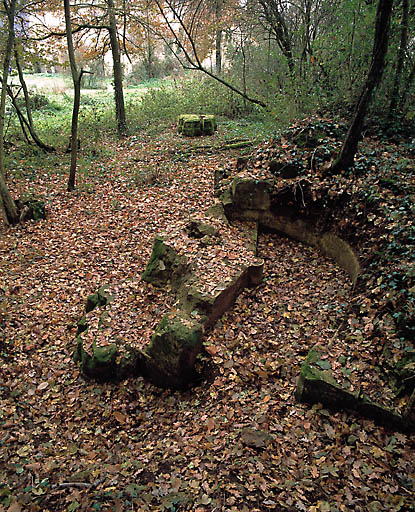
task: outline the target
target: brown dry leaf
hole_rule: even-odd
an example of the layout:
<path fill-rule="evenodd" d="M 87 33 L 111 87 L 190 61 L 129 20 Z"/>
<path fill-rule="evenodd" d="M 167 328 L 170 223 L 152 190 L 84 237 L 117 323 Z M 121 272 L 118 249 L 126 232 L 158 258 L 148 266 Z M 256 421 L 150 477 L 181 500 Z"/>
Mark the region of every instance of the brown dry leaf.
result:
<path fill-rule="evenodd" d="M 124 505 L 122 501 L 118 498 L 115 498 L 114 502 L 115 504 L 115 512 L 123 512 L 124 510 Z"/>
<path fill-rule="evenodd" d="M 206 424 L 207 431 L 209 432 L 213 430 L 214 430 L 215 426 L 215 422 L 213 418 L 209 418 Z"/>
<path fill-rule="evenodd" d="M 42 466 L 41 465 L 40 463 L 33 463 L 29 464 L 26 464 L 24 467 L 29 470 L 36 471 L 36 472 L 40 470 Z"/>
<path fill-rule="evenodd" d="M 335 435 L 335 430 L 331 425 L 327 424 L 325 424 L 324 427 L 325 430 L 327 435 L 330 439 L 334 439 Z"/>
<path fill-rule="evenodd" d="M 214 345 L 210 345 L 205 347 L 206 352 L 213 356 L 217 354 L 218 350 L 218 348 Z"/>
<path fill-rule="evenodd" d="M 128 417 L 124 414 L 118 411 L 115 411 L 113 414 L 114 418 L 120 423 L 123 424 L 127 423 Z"/>

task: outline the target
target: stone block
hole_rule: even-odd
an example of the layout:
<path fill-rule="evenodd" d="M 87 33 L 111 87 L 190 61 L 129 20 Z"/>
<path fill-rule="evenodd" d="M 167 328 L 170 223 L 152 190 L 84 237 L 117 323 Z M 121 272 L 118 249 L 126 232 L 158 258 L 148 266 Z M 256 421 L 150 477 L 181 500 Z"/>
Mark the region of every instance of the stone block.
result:
<path fill-rule="evenodd" d="M 216 121 L 214 115 L 205 115 L 187 114 L 183 114 L 178 117 L 178 133 L 188 136 L 213 135 L 217 127 Z"/>

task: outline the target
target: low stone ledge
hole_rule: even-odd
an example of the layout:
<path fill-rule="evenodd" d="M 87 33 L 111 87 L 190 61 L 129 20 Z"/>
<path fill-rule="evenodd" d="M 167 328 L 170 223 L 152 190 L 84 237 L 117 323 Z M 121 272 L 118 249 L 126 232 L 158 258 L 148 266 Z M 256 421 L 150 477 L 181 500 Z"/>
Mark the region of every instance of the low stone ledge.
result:
<path fill-rule="evenodd" d="M 200 314 L 204 325 L 206 329 L 212 327 L 221 316 L 232 307 L 236 299 L 242 292 L 245 288 L 257 286 L 262 281 L 263 271 L 263 261 L 258 259 L 257 263 L 249 266 L 245 268 L 235 275 L 230 281 L 218 283 L 211 293 L 202 293 L 198 288 L 196 280 L 185 282 L 178 296 L 180 306 L 187 312 L 196 311 Z"/>
<path fill-rule="evenodd" d="M 340 267 L 344 269 L 348 274 L 354 286 L 360 273 L 360 266 L 358 258 L 349 244 L 334 233 L 329 231 L 321 232 L 316 225 L 299 218 L 295 219 L 286 216 L 276 215 L 268 211 L 258 216 L 258 220 L 261 226 L 272 230 L 279 231 L 289 236 L 294 239 L 305 243 L 320 250 L 326 256 L 330 257 L 336 261 Z"/>
<path fill-rule="evenodd" d="M 357 391 L 357 392 L 348 391 L 335 381 L 330 371 L 317 368 L 317 366 L 321 361 L 321 354 L 313 348 L 309 353 L 302 365 L 300 375 L 297 382 L 295 397 L 298 401 L 309 403 L 320 403 L 332 409 L 345 409 L 359 414 L 383 425 L 405 431 L 415 432 L 415 416 L 410 408 L 403 415 L 399 414 L 392 410 L 368 399 Z"/>
<path fill-rule="evenodd" d="M 318 218 L 301 212 L 303 207 L 297 196 L 302 194 L 294 188 L 292 193 L 285 193 L 284 198 L 277 194 L 276 182 L 269 180 L 259 180 L 236 177 L 231 181 L 231 185 L 222 190 L 220 197 L 227 217 L 232 220 L 258 222 L 260 227 L 283 233 L 290 237 L 319 249 L 323 254 L 332 258 L 348 273 L 353 284 L 357 281 L 360 270 L 359 260 L 353 249 L 348 243 L 333 232 L 318 226 Z"/>
<path fill-rule="evenodd" d="M 261 181 L 249 179 L 245 179 L 237 177 L 233 179 L 232 186 L 232 202 L 235 209 L 242 210 L 255 210 L 264 211 L 269 210 L 271 204 L 271 200 L 269 191 L 272 190 L 272 183 L 265 181 Z"/>
<path fill-rule="evenodd" d="M 169 287 L 175 293 L 177 312 L 167 315 L 159 325 L 143 360 L 143 373 L 151 380 L 159 385 L 177 388 L 182 388 L 194 378 L 194 366 L 197 356 L 202 350 L 202 338 L 192 342 L 190 347 L 186 336 L 182 336 L 183 329 L 178 327 L 183 324 L 194 327 L 200 333 L 212 327 L 221 316 L 231 307 L 244 288 L 257 285 L 262 279 L 263 269 L 263 261 L 255 257 L 256 249 L 257 227 L 256 223 L 245 225 L 243 230 L 239 227 L 229 225 L 223 214 L 223 209 L 217 206 L 202 218 L 192 219 L 181 226 L 172 229 L 156 238 L 150 260 L 142 276 L 143 280 L 162 287 Z M 168 325 L 168 333 L 164 332 Z"/>

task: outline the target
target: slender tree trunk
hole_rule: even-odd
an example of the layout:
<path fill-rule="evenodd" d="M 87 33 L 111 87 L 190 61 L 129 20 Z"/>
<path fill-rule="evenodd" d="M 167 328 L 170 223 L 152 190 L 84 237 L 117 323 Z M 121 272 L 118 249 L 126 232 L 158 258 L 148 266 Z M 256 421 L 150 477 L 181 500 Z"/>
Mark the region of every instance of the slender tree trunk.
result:
<path fill-rule="evenodd" d="M 149 1 L 146 4 L 146 24 L 145 28 L 146 48 L 146 53 L 144 61 L 146 72 L 147 79 L 151 79 L 155 77 L 153 65 L 154 57 L 154 51 L 151 39 L 150 25 L 149 6 Z"/>
<path fill-rule="evenodd" d="M 405 59 L 405 55 L 407 46 L 408 32 L 408 22 L 409 4 L 408 0 L 402 0 L 402 14 L 401 33 L 400 44 L 398 52 L 396 69 L 393 86 L 388 116 L 389 120 L 393 118 L 396 108 L 398 104 L 399 96 L 400 83 Z"/>
<path fill-rule="evenodd" d="M 113 60 L 113 65 L 114 87 L 116 108 L 117 126 L 118 134 L 122 136 L 126 135 L 127 131 L 126 115 L 124 101 L 122 77 L 122 71 L 120 53 L 120 49 L 117 32 L 114 2 L 113 0 L 106 0 L 108 5 L 109 27 L 110 44 Z"/>
<path fill-rule="evenodd" d="M 221 75 L 222 73 L 222 40 L 223 32 L 221 26 L 222 4 L 222 0 L 216 0 L 215 9 L 216 26 L 215 41 L 215 58 L 216 74 Z"/>
<path fill-rule="evenodd" d="M 245 52 L 243 36 L 242 31 L 241 32 L 241 43 L 240 41 L 241 46 L 242 60 L 243 64 L 242 69 L 242 77 L 243 91 L 246 96 L 247 89 L 246 78 L 246 56 Z M 246 110 L 246 101 L 244 98 L 244 106 Z"/>
<path fill-rule="evenodd" d="M 376 15 L 376 21 L 374 41 L 371 66 L 351 123 L 338 158 L 334 163 L 331 169 L 331 173 L 337 173 L 352 167 L 354 163 L 354 159 L 358 146 L 358 142 L 360 138 L 367 110 L 374 90 L 381 80 L 388 46 L 388 39 L 393 0 L 379 0 Z"/>
<path fill-rule="evenodd" d="M 14 24 L 16 5 L 16 0 L 10 0 L 10 2 L 3 0 L 4 7 L 7 14 L 8 22 L 7 26 L 8 30 L 8 35 L 3 63 L 3 68 L 2 85 L 0 99 L 0 203 L 2 215 L 6 223 L 16 224 L 19 220 L 19 214 L 16 204 L 9 191 L 5 181 L 4 135 L 5 113 L 7 90 L 7 83 L 11 58 L 15 37 Z"/>
<path fill-rule="evenodd" d="M 280 4 L 272 0 L 258 0 L 263 9 L 264 15 L 275 37 L 276 41 L 287 61 L 291 80 L 294 80 L 295 76 L 295 66 L 290 34 L 282 13 L 280 10 L 281 6 Z"/>
<path fill-rule="evenodd" d="M 67 189 L 69 192 L 74 190 L 75 186 L 77 161 L 78 141 L 78 123 L 80 103 L 82 73 L 78 69 L 76 62 L 73 41 L 70 8 L 69 0 L 64 0 L 64 7 L 66 31 L 68 50 L 68 54 L 69 58 L 74 89 L 74 99 L 72 116 L 71 135 L 71 161 Z"/>
<path fill-rule="evenodd" d="M 24 125 L 26 125 L 33 140 L 38 147 L 47 152 L 54 152 L 55 148 L 44 143 L 38 136 L 35 130 L 31 111 L 30 100 L 29 94 L 20 63 L 20 61 L 17 49 L 15 47 L 15 61 L 18 72 L 20 84 L 21 84 L 24 96 L 27 116 L 27 122 L 24 117 L 18 106 L 16 101 L 13 98 L 10 93 L 13 91 L 9 91 L 9 96 L 12 98 L 13 104 L 17 112 L 19 117 Z"/>
<path fill-rule="evenodd" d="M 215 56 L 216 74 L 221 75 L 222 73 L 222 37 L 223 33 L 222 29 L 217 28 L 216 33 L 216 39 Z"/>
<path fill-rule="evenodd" d="M 18 95 L 18 94 L 14 95 L 13 92 L 12 88 L 8 85 L 7 86 L 7 91 L 12 104 L 16 111 L 22 131 L 23 135 L 26 140 L 27 143 L 30 144 L 32 143 L 26 128 L 28 123 L 23 114 L 17 103 L 16 99 Z M 0 80 L 1 84 L 3 80 Z"/>
<path fill-rule="evenodd" d="M 403 111 L 407 98 L 407 97 L 411 89 L 413 83 L 415 79 L 415 62 L 412 67 L 411 71 L 405 82 L 405 84 L 402 91 L 400 100 L 399 104 L 399 108 Z"/>

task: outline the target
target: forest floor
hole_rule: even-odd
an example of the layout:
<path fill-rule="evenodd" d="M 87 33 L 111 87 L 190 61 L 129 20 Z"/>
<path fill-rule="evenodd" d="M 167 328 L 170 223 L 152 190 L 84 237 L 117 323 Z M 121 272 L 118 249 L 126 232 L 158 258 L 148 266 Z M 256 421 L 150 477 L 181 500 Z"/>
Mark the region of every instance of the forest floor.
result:
<path fill-rule="evenodd" d="M 238 150 L 217 146 L 213 152 L 201 148 L 202 140 L 185 140 L 172 129 L 157 138 L 138 136 L 97 148 L 89 168 L 80 173 L 77 192 L 66 193 L 68 161 L 45 158 L 42 170 L 10 170 L 13 191 L 16 197 L 29 188 L 43 195 L 48 203 L 48 219 L 2 229 L 0 243 L 0 380 L 0 511 L 199 511 L 355 511 L 413 510 L 415 499 L 415 437 L 380 427 L 369 420 L 296 402 L 293 394 L 301 363 L 314 343 L 329 344 L 338 327 L 335 311 L 346 309 L 352 295 L 346 274 L 311 248 L 275 234 L 261 234 L 258 249 L 266 264 L 263 284 L 240 295 L 234 307 L 217 324 L 205 339 L 212 378 L 184 392 L 163 391 L 137 377 L 118 384 L 100 384 L 83 378 L 73 360 L 76 325 L 83 312 L 87 296 L 104 284 L 116 285 L 127 282 L 132 292 L 123 319 L 137 326 L 137 337 L 149 339 L 169 303 L 164 292 L 139 280 L 149 258 L 154 237 L 170 224 L 212 205 L 214 170 L 239 156 Z M 269 435 L 255 438 L 255 430 Z"/>

